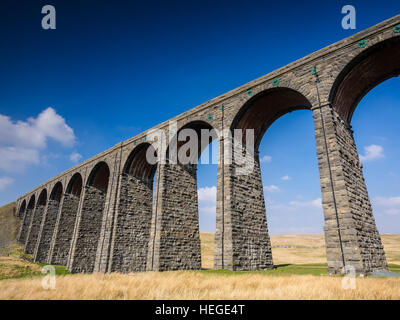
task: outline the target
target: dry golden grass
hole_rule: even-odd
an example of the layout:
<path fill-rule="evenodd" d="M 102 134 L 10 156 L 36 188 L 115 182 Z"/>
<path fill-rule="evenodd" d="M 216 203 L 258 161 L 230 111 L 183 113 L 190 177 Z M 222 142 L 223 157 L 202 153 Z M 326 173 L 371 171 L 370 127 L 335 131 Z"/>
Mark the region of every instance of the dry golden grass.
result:
<path fill-rule="evenodd" d="M 400 278 L 379 279 L 375 278 L 356 278 L 356 290 L 343 290 L 341 277 L 267 273 L 230 273 L 177 271 L 176 272 L 123 274 L 115 273 L 111 274 L 71 275 L 57 276 L 56 290 L 46 290 L 42 288 L 42 277 L 36 276 L 29 278 L 0 280 L 0 299 L 179 299 L 326 299 L 400 299 Z M 324 237 L 320 235 L 286 235 L 282 236 L 272 236 L 273 255 L 275 264 L 298 263 L 325 263 Z M 399 262 L 400 242 L 400 235 L 382 235 L 389 264 Z M 214 234 L 201 234 L 203 268 L 212 269 L 213 261 L 213 250 Z M 1 269 L 11 277 L 15 271 L 12 267 L 17 265 L 23 267 L 36 266 L 34 271 L 38 271 L 40 267 L 15 258 L 0 257 Z M 296 248 L 285 248 L 296 246 Z"/>
<path fill-rule="evenodd" d="M 271 236 L 272 253 L 275 264 L 295 264 L 318 263 L 326 263 L 325 239 L 323 234 L 303 234 L 299 235 L 287 235 Z M 383 234 L 381 236 L 388 263 L 391 264 L 400 264 L 400 235 L 396 234 Z M 291 246 L 296 248 L 282 248 L 282 246 Z"/>
<path fill-rule="evenodd" d="M 274 264 L 278 265 L 285 264 L 307 264 L 326 263 L 325 239 L 323 234 L 301 234 L 299 235 L 283 235 L 271 236 L 272 251 Z M 396 234 L 384 234 L 381 235 L 388 263 L 400 265 L 400 235 Z M 214 233 L 201 233 L 202 251 L 202 267 L 206 269 L 212 269 L 213 261 Z"/>
<path fill-rule="evenodd" d="M 201 245 L 202 268 L 207 269 L 211 269 L 213 268 L 214 254 L 214 233 L 200 233 Z"/>
<path fill-rule="evenodd" d="M 105 275 L 101 274 L 60 276 L 57 280 L 55 290 L 44 290 L 41 285 L 42 278 L 36 278 L 28 280 L 4 280 L 0 282 L 0 299 L 214 299 L 345 299 L 400 299 L 400 279 L 382 279 L 356 278 L 356 290 L 345 290 L 342 286 L 342 278 L 325 276 L 278 276 L 274 277 L 257 274 L 241 274 L 232 276 L 179 271 L 181 272 L 149 273 L 142 273 L 126 275 L 116 274 Z"/>
<path fill-rule="evenodd" d="M 324 235 L 315 234 L 310 234 L 306 235 L 287 235 L 271 236 L 271 244 L 274 264 L 278 265 L 283 264 L 287 264 L 326 263 L 326 253 Z"/>
<path fill-rule="evenodd" d="M 41 272 L 41 268 L 39 265 L 31 263 L 22 259 L 13 257 L 4 257 L 0 256 L 0 279 L 12 278 L 16 278 L 24 275 L 28 273 Z"/>
<path fill-rule="evenodd" d="M 388 263 L 392 264 L 396 264 L 400 265 L 400 235 L 398 234 L 383 234 L 381 236 Z"/>

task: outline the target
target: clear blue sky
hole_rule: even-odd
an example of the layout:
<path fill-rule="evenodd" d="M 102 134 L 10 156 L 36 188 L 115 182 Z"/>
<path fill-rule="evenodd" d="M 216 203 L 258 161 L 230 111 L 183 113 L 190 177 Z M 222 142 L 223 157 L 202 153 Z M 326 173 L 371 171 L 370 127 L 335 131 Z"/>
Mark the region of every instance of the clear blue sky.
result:
<path fill-rule="evenodd" d="M 10 202 L 42 182 L 119 142 L 191 108 L 328 45 L 400 13 L 399 1 L 214 1 L 181 0 L 159 1 L 6 1 L 0 3 L 0 36 L 2 43 L 0 53 L 0 142 L 0 205 Z M 261 166 L 267 204 L 267 217 L 271 233 L 322 232 L 323 218 L 319 204 L 320 192 L 312 118 L 309 111 L 297 111 L 276 121 L 264 137 L 260 147 L 261 157 L 267 156 Z M 380 232 L 400 233 L 400 184 L 398 164 L 400 149 L 398 126 L 400 111 L 399 78 L 382 83 L 365 97 L 355 112 L 353 125 L 360 154 L 366 157 L 364 162 L 365 174 Z M 198 184 L 201 189 L 200 222 L 202 231 L 212 231 L 215 227 L 212 193 L 216 184 L 216 166 L 200 165 Z M 341 8 L 347 4 L 355 5 L 357 12 L 357 30 L 343 30 L 341 26 Z M 57 14 L 57 30 L 41 29 L 41 7 L 46 4 L 54 4 Z"/>

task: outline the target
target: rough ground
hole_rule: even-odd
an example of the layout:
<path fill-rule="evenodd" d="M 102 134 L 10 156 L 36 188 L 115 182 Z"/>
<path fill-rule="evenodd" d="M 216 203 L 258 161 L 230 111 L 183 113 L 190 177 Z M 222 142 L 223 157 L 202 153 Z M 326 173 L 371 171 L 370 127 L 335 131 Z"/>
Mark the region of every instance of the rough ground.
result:
<path fill-rule="evenodd" d="M 183 271 L 158 273 L 114 274 L 87 274 L 71 275 L 61 266 L 56 266 L 56 290 L 45 290 L 42 286 L 43 276 L 41 272 L 43 265 L 29 262 L 31 256 L 24 254 L 21 247 L 14 243 L 20 222 L 14 215 L 13 205 L 0 209 L 0 234 L 3 248 L 0 248 L 0 299 L 400 299 L 400 278 L 355 278 L 355 289 L 347 289 L 342 277 L 327 275 L 324 241 L 323 235 L 283 235 L 271 237 L 274 264 L 280 267 L 272 270 L 255 272 L 233 272 L 224 270 L 212 271 L 213 261 L 214 233 L 201 233 L 202 249 L 202 271 Z M 400 273 L 400 235 L 382 235 L 384 245 L 391 271 Z"/>

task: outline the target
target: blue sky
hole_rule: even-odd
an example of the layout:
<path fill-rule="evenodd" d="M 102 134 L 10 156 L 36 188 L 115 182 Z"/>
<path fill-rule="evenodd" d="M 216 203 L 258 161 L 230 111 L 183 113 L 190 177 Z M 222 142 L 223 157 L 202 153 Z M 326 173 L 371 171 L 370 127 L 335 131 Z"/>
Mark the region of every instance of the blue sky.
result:
<path fill-rule="evenodd" d="M 0 57 L 0 205 L 10 202 L 34 187 L 75 164 L 178 114 L 328 45 L 400 13 L 398 1 L 306 1 L 202 1 L 193 0 L 151 1 L 6 1 L 0 3 L 0 36 L 2 40 Z M 298 111 L 278 119 L 264 136 L 260 148 L 263 181 L 267 203 L 267 217 L 271 233 L 320 233 L 323 227 L 323 215 L 318 201 L 321 197 L 311 111 Z M 363 158 L 365 175 L 379 230 L 386 233 L 400 233 L 400 184 L 398 163 L 400 148 L 398 129 L 400 98 L 399 81 L 397 77 L 375 88 L 362 100 L 353 117 L 356 142 Z M 198 175 L 201 231 L 212 231 L 215 227 L 214 193 L 216 182 L 216 165 L 200 165 Z M 341 8 L 348 3 L 354 5 L 357 11 L 357 30 L 343 30 L 341 26 Z M 41 7 L 46 4 L 54 4 L 57 14 L 57 30 L 41 29 Z"/>

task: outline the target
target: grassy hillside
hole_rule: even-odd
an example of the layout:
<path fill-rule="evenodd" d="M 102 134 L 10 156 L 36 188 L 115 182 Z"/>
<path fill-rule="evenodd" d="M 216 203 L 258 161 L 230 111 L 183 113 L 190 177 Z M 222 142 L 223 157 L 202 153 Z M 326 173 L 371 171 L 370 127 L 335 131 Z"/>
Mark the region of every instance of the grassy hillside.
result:
<path fill-rule="evenodd" d="M 16 240 L 21 223 L 20 219 L 16 217 L 16 207 L 15 202 L 7 205 L 0 208 L 0 249 L 5 247 L 16 243 Z"/>

